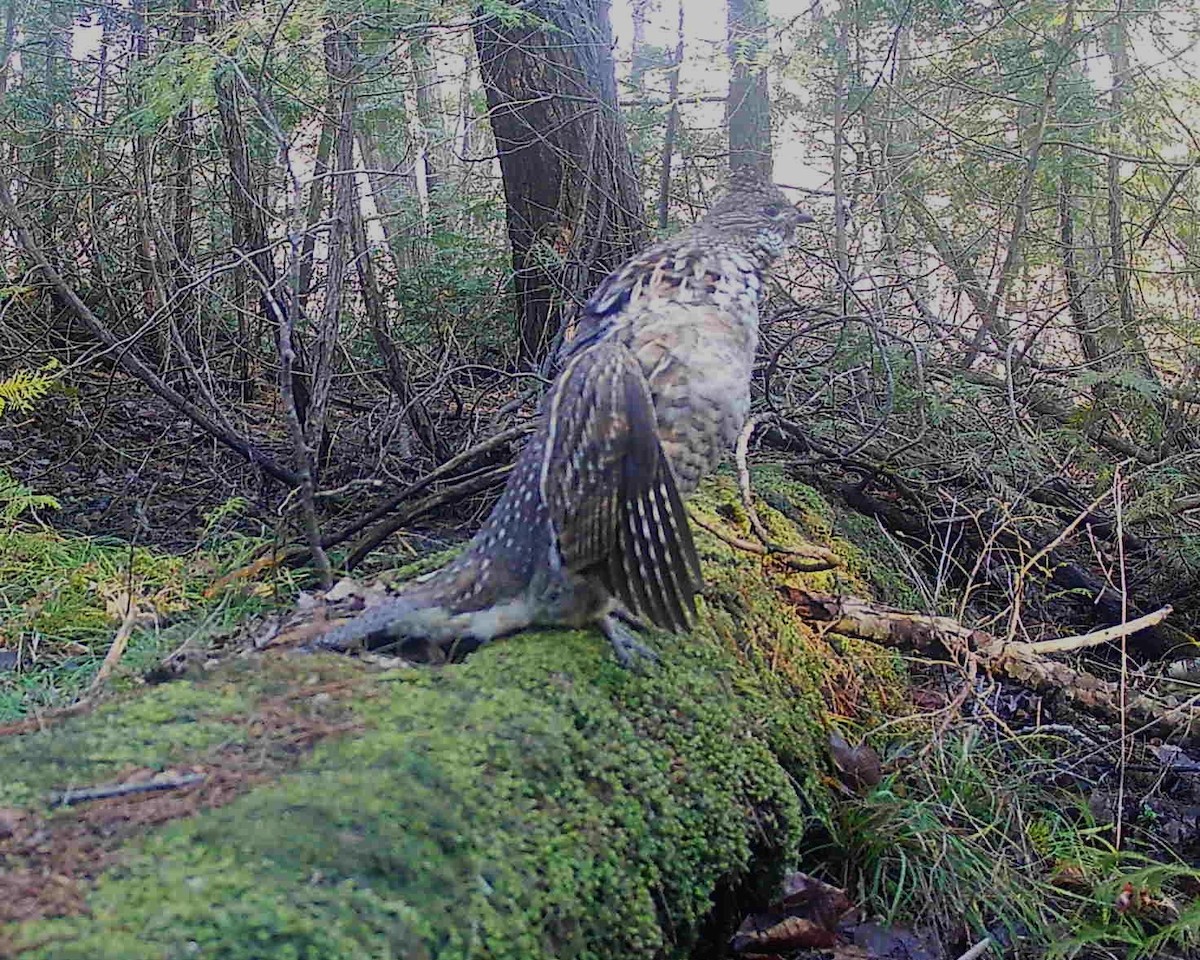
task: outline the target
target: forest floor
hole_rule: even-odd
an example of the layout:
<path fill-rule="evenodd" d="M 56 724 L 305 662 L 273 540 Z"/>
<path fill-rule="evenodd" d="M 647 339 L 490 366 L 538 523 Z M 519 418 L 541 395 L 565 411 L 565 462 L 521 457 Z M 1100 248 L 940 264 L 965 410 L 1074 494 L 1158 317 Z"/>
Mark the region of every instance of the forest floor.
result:
<path fill-rule="evenodd" d="M 1007 948 L 1037 924 L 1087 914 L 1059 939 L 1062 953 L 1176 955 L 1191 948 L 1200 932 L 1200 831 L 1200 761 L 1194 738 L 1168 738 L 1095 720 L 1061 699 L 964 670 L 964 664 L 909 657 L 907 711 L 853 726 L 857 747 L 832 741 L 827 749 L 841 804 L 806 839 L 805 870 L 775 902 L 747 906 L 737 956 L 792 957 L 817 948 L 843 958 L 953 956 L 945 932 L 956 924 Z M 0 465 L 37 493 L 54 496 L 62 506 L 0 531 L 0 725 L 2 735 L 33 728 L 55 711 L 92 709 L 106 687 L 120 691 L 165 679 L 199 661 L 217 663 L 252 656 L 304 626 L 315 608 L 306 572 L 263 561 L 276 543 L 279 504 L 252 469 L 142 392 L 98 378 L 78 382 L 76 395 L 46 398 L 31 415 L 0 421 Z M 82 880 L 97 876 L 120 840 L 204 808 L 220 806 L 290 765 L 314 743 L 347 730 L 337 699 L 351 688 L 335 677 L 303 692 L 323 694 L 320 711 L 298 711 L 285 694 L 255 712 L 257 747 L 207 763 L 202 787 L 133 793 L 104 800 L 49 837 L 40 822 L 0 810 L 0 841 L 24 851 L 33 869 L 0 882 L 1 921 L 24 920 L 23 910 L 74 909 Z M 1042 902 L 1015 902 L 1004 923 L 983 919 L 973 894 L 994 872 L 1000 891 Z M 425 530 L 426 546 L 459 541 L 483 508 L 476 499 Z M 186 766 L 124 771 L 119 782 L 128 785 L 189 777 L 199 771 Z M 352 605 L 370 594 L 366 575 L 341 587 L 343 602 Z M 374 559 L 375 570 L 411 559 L 410 548 Z M 1002 884 L 1023 871 L 1035 879 L 1023 893 Z M 826 532 L 836 540 L 852 529 L 835 518 Z M 880 570 L 877 585 L 902 580 L 903 572 Z M 895 724 L 908 732 L 897 739 L 886 732 Z M 845 890 L 842 903 L 824 881 Z"/>

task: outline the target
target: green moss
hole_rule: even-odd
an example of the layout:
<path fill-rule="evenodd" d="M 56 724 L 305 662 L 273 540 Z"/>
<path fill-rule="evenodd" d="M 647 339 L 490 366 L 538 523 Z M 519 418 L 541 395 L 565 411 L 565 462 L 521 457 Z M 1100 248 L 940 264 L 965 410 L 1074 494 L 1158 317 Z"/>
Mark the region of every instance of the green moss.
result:
<path fill-rule="evenodd" d="M 248 702 L 235 690 L 227 688 L 213 689 L 183 681 L 159 687 L 130 702 L 103 706 L 88 716 L 21 736 L 0 739 L 0 769 L 5 773 L 0 783 L 0 807 L 33 804 L 59 789 L 106 782 L 119 772 L 132 766 L 161 769 L 184 760 L 213 745 L 228 740 L 234 731 L 221 718 L 245 712 Z"/>
<path fill-rule="evenodd" d="M 158 770 L 203 761 L 213 749 L 247 742 L 253 735 L 246 726 L 267 700 L 316 683 L 327 683 L 357 671 L 348 663 L 331 658 L 307 661 L 298 658 L 294 661 L 233 662 L 217 675 L 200 682 L 181 680 L 148 688 L 103 705 L 88 714 L 66 719 L 20 736 L 0 737 L 0 806 L 41 806 L 52 793 L 68 788 L 106 783 L 131 768 Z"/>
<path fill-rule="evenodd" d="M 781 465 L 764 465 L 753 470 L 753 488 L 755 493 L 774 509 L 779 511 L 796 523 L 802 533 L 812 536 L 822 541 L 832 534 L 836 511 L 820 492 L 810 486 L 790 478 Z"/>
<path fill-rule="evenodd" d="M 835 529 L 843 543 L 842 553 L 852 571 L 870 583 L 874 592 L 882 601 L 904 609 L 922 611 L 926 609 L 925 600 L 913 585 L 911 576 L 905 571 L 902 557 L 896 547 L 883 533 L 874 519 L 846 509 L 839 513 L 835 525 Z"/>
<path fill-rule="evenodd" d="M 487 957 L 643 956 L 681 952 L 708 909 L 718 880 L 759 872 L 759 885 L 774 880 L 803 832 L 799 802 L 789 777 L 762 736 L 763 718 L 731 694 L 730 659 L 700 643 L 673 642 L 660 667 L 640 676 L 614 665 L 602 639 L 589 632 L 529 634 L 482 651 L 461 667 L 372 678 L 373 694 L 357 708 L 370 734 L 322 743 L 300 770 L 219 810 L 210 811 L 144 842 L 124 867 L 105 876 L 88 902 L 93 916 L 33 924 L 24 931 L 30 941 L 51 943 L 31 957 L 171 957 L 191 942 L 230 958 L 400 956 Z"/>
<path fill-rule="evenodd" d="M 461 666 L 358 675 L 353 711 L 364 732 L 320 742 L 296 769 L 218 809 L 208 810 L 129 845 L 119 866 L 102 875 L 88 897 L 89 915 L 26 923 L 15 934 L 33 958 L 336 958 L 387 957 L 588 958 L 686 956 L 718 890 L 731 885 L 761 898 L 792 863 L 810 818 L 826 816 L 830 803 L 819 775 L 825 752 L 825 690 L 838 657 L 793 614 L 777 591 L 775 560 L 733 549 L 715 536 L 698 535 L 707 581 L 699 625 L 691 637 L 656 636 L 663 662 L 640 673 L 622 670 L 597 632 L 535 631 L 483 648 Z M 194 750 L 212 711 L 250 709 L 268 687 L 297 682 L 307 663 L 292 657 L 278 678 L 256 685 L 228 675 L 113 707 L 105 725 L 120 730 L 127 714 L 166 733 L 119 756 L 169 756 L 176 726 Z M 706 486 L 693 506 L 702 513 L 737 518 L 738 491 L 725 479 Z M 781 539 L 796 537 L 781 514 L 764 506 L 764 520 Z M 306 662 L 354 670 L 342 660 L 320 657 Z"/>
<path fill-rule="evenodd" d="M 881 531 L 876 521 L 847 507 L 839 501 L 829 499 L 813 487 L 790 478 L 781 466 L 767 465 L 753 471 L 753 485 L 756 495 L 792 522 L 803 536 L 832 550 L 844 563 L 843 569 L 808 581 L 812 588 L 877 596 L 882 601 L 907 609 L 924 610 L 924 600 L 912 585 L 895 547 Z"/>

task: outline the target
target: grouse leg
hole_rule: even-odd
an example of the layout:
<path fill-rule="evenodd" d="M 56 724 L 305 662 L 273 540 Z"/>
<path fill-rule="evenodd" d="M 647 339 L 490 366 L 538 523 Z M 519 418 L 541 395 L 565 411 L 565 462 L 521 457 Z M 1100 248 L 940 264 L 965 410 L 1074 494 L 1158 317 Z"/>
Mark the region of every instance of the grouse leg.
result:
<path fill-rule="evenodd" d="M 627 669 L 642 665 L 647 662 L 658 663 L 660 658 L 657 652 L 641 643 L 629 628 L 624 625 L 616 615 L 609 614 L 599 621 L 600 628 L 610 642 L 618 662 Z"/>
<path fill-rule="evenodd" d="M 645 633 L 650 629 L 650 625 L 642 618 L 631 612 L 624 605 L 616 604 L 611 611 L 610 615 L 639 633 Z"/>

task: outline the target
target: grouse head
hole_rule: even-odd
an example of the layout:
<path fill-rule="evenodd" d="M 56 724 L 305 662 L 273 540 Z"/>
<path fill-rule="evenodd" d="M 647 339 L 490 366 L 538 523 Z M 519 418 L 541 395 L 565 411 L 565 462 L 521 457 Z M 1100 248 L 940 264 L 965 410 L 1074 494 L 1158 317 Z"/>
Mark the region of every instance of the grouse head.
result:
<path fill-rule="evenodd" d="M 764 268 L 785 251 L 800 224 L 812 222 L 812 217 L 791 204 L 781 189 L 752 170 L 742 169 L 733 174 L 727 191 L 698 223 L 699 227 L 717 239 L 743 247 Z"/>

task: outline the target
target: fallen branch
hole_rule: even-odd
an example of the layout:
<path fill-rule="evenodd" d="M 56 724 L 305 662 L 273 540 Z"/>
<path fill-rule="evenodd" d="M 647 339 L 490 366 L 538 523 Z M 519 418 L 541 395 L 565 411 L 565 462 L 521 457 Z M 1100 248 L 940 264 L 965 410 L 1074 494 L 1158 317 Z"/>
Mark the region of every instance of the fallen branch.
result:
<path fill-rule="evenodd" d="M 1097 645 L 1125 637 L 1162 622 L 1173 612 L 1172 606 L 1167 605 L 1153 612 L 1124 623 L 1078 635 L 1042 641 L 1012 644 L 1031 654 L 1042 655 L 1067 652 Z"/>
<path fill-rule="evenodd" d="M 201 782 L 205 779 L 205 774 L 190 774 L 181 776 L 161 777 L 150 781 L 68 790 L 52 795 L 50 801 L 52 806 L 68 806 L 91 801 L 145 793 L 179 789 Z"/>
<path fill-rule="evenodd" d="M 779 588 L 782 595 L 796 608 L 803 619 L 827 624 L 831 631 L 887 646 L 931 654 L 940 654 L 977 646 L 991 639 L 987 634 L 969 628 L 949 617 L 923 615 L 894 609 L 855 597 L 830 595 L 801 589 L 790 585 Z"/>
<path fill-rule="evenodd" d="M 1087 672 L 1042 657 L 1034 648 L 1040 645 L 1008 642 L 945 617 L 924 615 L 898 610 L 855 597 L 841 597 L 818 593 L 787 585 L 779 588 L 782 595 L 797 608 L 802 618 L 829 625 L 830 631 L 891 647 L 928 654 L 955 655 L 968 654 L 993 675 L 1000 675 L 1041 693 L 1060 693 L 1081 708 L 1114 722 L 1124 714 L 1138 723 L 1176 733 L 1188 733 L 1200 716 L 1196 708 L 1200 696 L 1186 699 L 1128 690 L 1123 701 L 1120 683 L 1103 680 Z M 1148 617 L 1111 628 L 1118 637 L 1159 623 L 1168 614 L 1158 611 Z M 1045 642 L 1052 652 L 1062 652 L 1067 643 L 1082 639 L 1074 637 Z"/>

